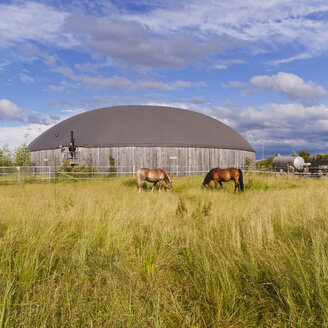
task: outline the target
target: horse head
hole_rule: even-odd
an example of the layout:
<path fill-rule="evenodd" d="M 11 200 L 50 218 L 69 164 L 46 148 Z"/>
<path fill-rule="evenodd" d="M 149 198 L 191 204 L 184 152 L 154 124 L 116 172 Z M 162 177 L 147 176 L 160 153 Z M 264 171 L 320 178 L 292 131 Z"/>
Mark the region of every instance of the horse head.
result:
<path fill-rule="evenodd" d="M 170 190 L 172 187 L 172 183 L 170 180 L 170 183 L 166 186 L 166 190 Z"/>

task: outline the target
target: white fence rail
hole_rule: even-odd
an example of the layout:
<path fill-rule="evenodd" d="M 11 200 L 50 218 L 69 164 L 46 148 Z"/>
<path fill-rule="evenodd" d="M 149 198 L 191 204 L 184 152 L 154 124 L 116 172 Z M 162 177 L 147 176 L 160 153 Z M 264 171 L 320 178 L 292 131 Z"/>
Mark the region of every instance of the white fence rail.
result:
<path fill-rule="evenodd" d="M 71 171 L 64 171 L 62 168 L 50 166 L 24 166 L 20 167 L 0 167 L 0 183 L 15 183 L 41 181 L 49 182 L 59 180 L 77 180 L 96 179 L 113 178 L 124 175 L 127 176 L 136 176 L 138 168 L 127 166 L 118 166 L 112 167 L 108 166 L 88 167 L 83 168 L 79 167 L 72 168 Z M 176 166 L 178 165 L 164 168 L 171 177 L 178 177 L 194 175 L 205 175 L 209 170 L 199 166 Z M 294 173 L 294 175 L 302 175 L 310 177 L 328 177 L 328 173 L 319 171 L 315 173 Z M 250 170 L 254 173 L 269 174 L 279 174 L 284 175 L 289 173 L 286 172 L 276 172 L 268 170 Z"/>

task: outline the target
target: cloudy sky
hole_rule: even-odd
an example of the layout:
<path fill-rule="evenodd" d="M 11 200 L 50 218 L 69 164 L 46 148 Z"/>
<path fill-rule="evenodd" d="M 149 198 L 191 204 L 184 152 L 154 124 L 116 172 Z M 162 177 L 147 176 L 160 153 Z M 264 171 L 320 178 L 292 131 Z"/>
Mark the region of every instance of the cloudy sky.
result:
<path fill-rule="evenodd" d="M 287 154 L 305 149 L 314 154 L 328 151 L 328 55 L 328 2 L 324 0 L 219 0 L 133 0 L 72 0 L 12 1 L 0 0 L 0 146 L 6 143 L 13 149 L 24 142 L 28 144 L 39 134 L 61 120 L 84 111 L 107 106 L 133 104 L 164 105 L 194 110 L 216 118 L 234 128 L 250 142 L 260 159 L 276 153 Z"/>

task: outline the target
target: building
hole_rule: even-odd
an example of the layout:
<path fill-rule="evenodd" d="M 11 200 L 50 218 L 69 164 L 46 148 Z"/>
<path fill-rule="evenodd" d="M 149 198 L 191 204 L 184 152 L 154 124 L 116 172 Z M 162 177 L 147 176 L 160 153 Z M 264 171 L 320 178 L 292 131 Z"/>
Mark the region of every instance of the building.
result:
<path fill-rule="evenodd" d="M 60 166 L 65 158 L 69 160 L 74 164 L 90 163 L 94 166 L 109 166 L 109 155 L 113 158 L 119 172 L 134 172 L 142 167 L 156 168 L 161 167 L 174 174 L 190 174 L 203 173 L 214 167 L 242 167 L 248 157 L 254 164 L 256 156 L 254 149 L 240 134 L 225 124 L 213 118 L 193 111 L 167 107 L 155 106 L 117 106 L 92 110 L 69 118 L 59 123 L 43 133 L 28 145 L 31 152 L 32 162 L 36 165 Z M 71 157 L 68 148 L 72 140 L 76 147 L 76 155 Z M 71 137 L 71 130 L 74 134 L 74 141 Z"/>

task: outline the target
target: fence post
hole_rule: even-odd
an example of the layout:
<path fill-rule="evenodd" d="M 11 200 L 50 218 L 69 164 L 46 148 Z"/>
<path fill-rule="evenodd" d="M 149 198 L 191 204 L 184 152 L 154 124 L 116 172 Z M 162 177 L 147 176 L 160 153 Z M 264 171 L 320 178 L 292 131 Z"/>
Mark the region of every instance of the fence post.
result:
<path fill-rule="evenodd" d="M 20 183 L 20 167 L 17 167 L 18 183 Z"/>
<path fill-rule="evenodd" d="M 51 180 L 51 168 L 49 165 L 48 170 L 48 182 L 52 181 Z"/>

